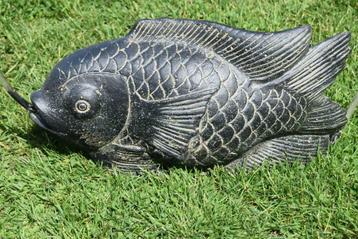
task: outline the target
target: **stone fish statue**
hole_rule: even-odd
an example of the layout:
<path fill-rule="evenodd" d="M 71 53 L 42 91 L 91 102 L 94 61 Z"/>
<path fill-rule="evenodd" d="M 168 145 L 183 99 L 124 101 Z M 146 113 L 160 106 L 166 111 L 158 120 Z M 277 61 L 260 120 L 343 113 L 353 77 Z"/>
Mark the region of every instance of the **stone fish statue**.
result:
<path fill-rule="evenodd" d="M 180 166 L 206 168 L 216 165 L 224 165 L 228 167 L 254 167 L 265 162 L 272 163 L 299 160 L 304 162 L 316 156 L 318 150 L 325 152 L 347 122 L 346 111 L 323 95 L 324 90 L 332 84 L 336 76 L 343 69 L 349 50 L 350 33 L 341 33 L 314 46 L 310 46 L 311 28 L 307 26 L 273 33 L 255 32 L 234 28 L 213 22 L 178 19 L 157 19 L 152 20 L 140 20 L 125 37 L 105 42 L 79 50 L 63 59 L 56 65 L 41 89 L 31 94 L 31 103 L 27 102 L 3 79 L 3 84 L 11 96 L 29 111 L 31 119 L 42 128 L 79 145 L 94 158 L 126 170 L 155 169 L 161 166 Z"/>

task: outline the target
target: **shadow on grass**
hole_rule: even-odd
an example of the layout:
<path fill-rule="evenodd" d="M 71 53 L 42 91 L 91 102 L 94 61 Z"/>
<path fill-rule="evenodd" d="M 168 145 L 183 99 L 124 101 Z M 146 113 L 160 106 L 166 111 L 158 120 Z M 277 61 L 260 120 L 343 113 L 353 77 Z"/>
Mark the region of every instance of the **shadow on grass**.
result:
<path fill-rule="evenodd" d="M 36 148 L 40 149 L 43 153 L 47 155 L 49 151 L 53 151 L 58 154 L 63 156 L 67 156 L 75 153 L 83 155 L 87 159 L 93 162 L 100 167 L 104 167 L 109 169 L 111 168 L 115 168 L 114 164 L 111 164 L 107 162 L 102 161 L 102 160 L 91 157 L 88 151 L 72 142 L 69 139 L 60 137 L 47 132 L 38 126 L 34 125 L 29 129 L 31 130 L 24 131 L 14 127 L 7 128 L 7 132 L 25 140 L 27 144 L 29 144 L 31 148 Z"/>
<path fill-rule="evenodd" d="M 102 160 L 91 157 L 89 152 L 67 139 L 59 137 L 47 132 L 36 125 L 33 125 L 29 131 L 23 131 L 17 128 L 11 128 L 6 130 L 11 134 L 13 134 L 23 139 L 33 148 L 38 148 L 46 154 L 48 154 L 47 150 L 53 151 L 61 155 L 65 156 L 76 153 L 81 154 L 87 159 L 92 161 L 100 167 L 111 168 L 116 168 L 114 164 L 102 161 Z M 160 170 L 162 172 L 170 173 L 171 170 L 180 169 L 193 173 L 196 171 L 206 172 L 209 176 L 212 168 L 213 167 L 190 167 L 182 165 L 172 160 L 163 158 L 159 155 L 153 154 L 152 156 L 153 160 L 161 165 Z"/>
<path fill-rule="evenodd" d="M 12 128 L 7 132 L 17 135 L 26 141 L 30 146 L 34 148 L 38 148 L 46 154 L 48 154 L 47 150 L 55 151 L 57 153 L 65 156 L 76 153 L 83 155 L 86 159 L 91 161 L 95 163 L 98 167 L 103 167 L 109 169 L 113 169 L 117 168 L 114 163 L 112 163 L 91 157 L 89 152 L 78 146 L 67 139 L 59 137 L 47 132 L 34 124 L 29 131 L 22 131 L 17 128 Z M 211 176 L 216 170 L 212 169 L 223 166 L 203 167 L 193 167 L 182 165 L 181 166 L 179 162 L 172 159 L 162 157 L 158 154 L 152 154 L 152 159 L 157 163 L 161 165 L 159 169 L 160 172 L 169 173 L 173 170 L 177 170 L 178 169 L 183 170 L 189 173 L 195 173 L 199 171 L 206 174 L 207 176 Z M 260 168 L 272 169 L 272 167 L 281 167 L 289 169 L 293 166 L 292 163 L 286 162 L 277 165 L 264 164 Z M 250 170 L 242 168 L 238 171 L 246 172 Z M 142 173 L 133 171 L 134 174 L 141 175 Z M 301 168 L 304 165 L 300 164 Z M 229 171 L 235 171 L 234 169 Z"/>
<path fill-rule="evenodd" d="M 27 140 L 27 141 L 31 146 L 39 148 L 47 148 L 55 151 L 59 153 L 60 154 L 68 155 L 76 152 L 80 152 L 82 151 L 78 147 L 73 144 L 69 143 L 66 139 L 60 138 L 49 133 L 45 131 L 39 127 L 34 125 L 26 134 L 20 133 L 19 135 Z"/>
<path fill-rule="evenodd" d="M 7 133 L 14 135 L 26 141 L 26 143 L 30 145 L 30 147 L 35 148 L 40 148 L 43 152 L 47 154 L 46 150 L 52 150 L 59 154 L 64 155 L 69 155 L 75 153 L 84 153 L 83 150 L 74 144 L 71 143 L 66 139 L 58 137 L 47 132 L 36 125 L 33 125 L 30 129 L 25 131 L 15 127 L 10 127 L 6 129 Z"/>

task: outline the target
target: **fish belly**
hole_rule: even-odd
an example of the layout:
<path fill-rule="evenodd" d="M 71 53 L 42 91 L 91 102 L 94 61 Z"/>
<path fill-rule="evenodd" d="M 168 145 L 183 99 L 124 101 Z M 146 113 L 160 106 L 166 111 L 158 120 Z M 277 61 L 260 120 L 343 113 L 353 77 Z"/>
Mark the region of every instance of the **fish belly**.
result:
<path fill-rule="evenodd" d="M 189 164 L 205 166 L 212 166 L 218 164 L 225 165 L 234 160 L 256 144 L 270 138 L 275 138 L 298 130 L 306 117 L 306 113 L 307 103 L 303 97 L 295 96 L 284 89 L 253 89 L 244 83 L 239 84 L 237 78 L 239 74 L 234 74 L 227 81 L 223 82 L 220 89 L 212 98 L 208 104 L 207 111 L 202 120 L 199 129 L 199 134 L 191 140 L 189 147 L 190 155 L 190 160 Z"/>

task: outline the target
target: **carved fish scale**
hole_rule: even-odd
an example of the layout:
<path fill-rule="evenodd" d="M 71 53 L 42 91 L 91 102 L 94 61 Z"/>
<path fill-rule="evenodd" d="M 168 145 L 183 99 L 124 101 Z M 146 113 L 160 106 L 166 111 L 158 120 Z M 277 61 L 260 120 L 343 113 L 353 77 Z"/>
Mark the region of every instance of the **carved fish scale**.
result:
<path fill-rule="evenodd" d="M 149 100 L 156 100 L 174 97 L 205 89 L 209 87 L 219 87 L 220 83 L 220 79 L 225 77 L 215 69 L 220 70 L 220 66 L 221 62 L 216 59 L 208 58 L 207 54 L 199 49 L 192 48 L 179 43 L 159 43 L 155 42 L 135 43 L 130 43 L 137 45 L 139 49 L 145 49 L 140 51 L 133 61 L 128 61 L 131 65 L 131 72 L 128 72 L 128 76 L 133 80 L 135 86 L 134 89 L 142 98 Z M 123 70 L 119 71 L 124 74 Z"/>
<path fill-rule="evenodd" d="M 224 98 L 229 100 L 222 102 L 222 96 L 220 96 L 221 101 L 214 98 L 209 103 L 207 115 L 205 115 L 199 131 L 200 133 L 198 137 L 193 139 L 192 142 L 197 144 L 197 148 L 192 147 L 194 151 L 193 154 L 197 160 L 197 164 L 205 165 L 226 164 L 246 151 L 253 145 L 279 134 L 286 134 L 299 129 L 306 116 L 305 112 L 307 105 L 304 98 L 293 95 L 283 89 L 279 90 L 275 89 L 257 90 L 248 92 L 241 88 L 230 94 L 229 90 L 224 86 L 227 96 Z"/>
<path fill-rule="evenodd" d="M 219 69 L 223 63 L 212 56 L 209 57 L 203 52 L 198 49 L 188 47 L 182 44 L 172 43 L 143 42 L 139 43 L 131 41 L 121 42 L 114 41 L 108 42 L 92 47 L 90 55 L 86 52 L 77 60 L 77 64 L 72 64 L 65 73 L 62 64 L 57 65 L 50 78 L 63 78 L 70 79 L 75 76 L 89 72 L 103 72 L 120 74 L 133 80 L 135 92 L 145 99 L 150 100 L 156 100 L 186 94 L 196 90 L 204 89 L 212 85 L 218 87 L 221 81 L 225 80 L 224 72 Z M 68 57 L 69 62 L 74 60 Z M 105 62 L 101 59 L 107 59 Z M 65 61 L 60 63 L 66 63 L 66 58 Z"/>

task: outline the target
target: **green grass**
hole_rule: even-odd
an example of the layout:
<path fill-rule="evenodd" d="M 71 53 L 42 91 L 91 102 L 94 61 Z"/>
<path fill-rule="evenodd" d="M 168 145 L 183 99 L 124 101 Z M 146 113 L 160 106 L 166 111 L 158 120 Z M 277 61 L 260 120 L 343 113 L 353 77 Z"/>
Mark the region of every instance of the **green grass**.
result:
<path fill-rule="evenodd" d="M 207 172 L 173 169 L 168 172 L 135 176 L 102 167 L 38 129 L 34 128 L 27 115 L 2 89 L 0 95 L 0 238 L 153 238 L 157 237 L 166 238 L 358 238 L 358 116 L 357 112 L 345 128 L 339 141 L 330 148 L 328 155 L 322 155 L 307 165 L 281 165 L 270 169 L 262 168 L 249 172 L 241 171 L 229 172 L 219 167 Z M 322 0 L 239 1 L 182 1 L 178 0 L 124 1 L 113 3 L 109 1 L 1 0 L 0 5 L 0 70 L 4 72 L 11 83 L 22 95 L 27 95 L 40 87 L 54 64 L 69 53 L 91 44 L 125 35 L 138 18 L 175 17 L 212 20 L 251 30 L 272 31 L 308 24 L 313 26 L 313 43 L 317 42 L 342 31 L 352 31 L 352 52 L 345 69 L 326 94 L 346 108 L 358 89 L 358 3 L 353 0 L 326 1 Z"/>

